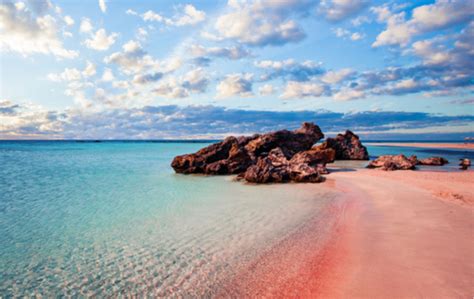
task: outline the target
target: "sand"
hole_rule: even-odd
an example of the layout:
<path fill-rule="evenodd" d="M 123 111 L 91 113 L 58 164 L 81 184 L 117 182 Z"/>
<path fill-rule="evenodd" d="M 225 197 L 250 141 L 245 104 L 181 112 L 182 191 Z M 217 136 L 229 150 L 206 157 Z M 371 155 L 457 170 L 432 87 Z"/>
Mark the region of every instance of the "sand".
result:
<path fill-rule="evenodd" d="M 431 148 L 436 148 L 457 149 L 474 149 L 474 143 L 412 143 L 408 142 L 404 143 L 381 143 L 367 142 L 366 145 L 379 146 L 390 146 L 401 147 L 399 146 L 406 147 Z"/>
<path fill-rule="evenodd" d="M 250 265 L 245 265 L 225 289 L 239 289 L 240 297 L 321 298 L 471 298 L 474 294 L 474 172 L 442 172 L 404 171 L 386 172 L 379 170 L 358 169 L 349 171 L 334 169 L 323 184 L 295 184 L 295 188 L 327 188 L 338 191 L 339 195 L 328 208 L 324 216 L 316 218 L 299 231 L 265 253 Z"/>

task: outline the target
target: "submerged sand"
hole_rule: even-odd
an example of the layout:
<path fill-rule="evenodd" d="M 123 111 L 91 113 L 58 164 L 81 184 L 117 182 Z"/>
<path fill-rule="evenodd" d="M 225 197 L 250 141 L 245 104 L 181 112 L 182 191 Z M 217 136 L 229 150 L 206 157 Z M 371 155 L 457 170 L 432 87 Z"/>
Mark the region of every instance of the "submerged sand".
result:
<path fill-rule="evenodd" d="M 238 274 L 223 289 L 246 297 L 363 298 L 471 298 L 474 293 L 474 210 L 473 171 L 457 172 L 396 171 L 392 172 L 365 169 L 351 170 L 333 170 L 322 185 L 294 184 L 295 188 L 316 188 L 320 186 L 338 191 L 339 197 L 327 209 L 324 217 L 316 218 L 298 232 L 289 237 L 248 265 L 243 265 Z"/>

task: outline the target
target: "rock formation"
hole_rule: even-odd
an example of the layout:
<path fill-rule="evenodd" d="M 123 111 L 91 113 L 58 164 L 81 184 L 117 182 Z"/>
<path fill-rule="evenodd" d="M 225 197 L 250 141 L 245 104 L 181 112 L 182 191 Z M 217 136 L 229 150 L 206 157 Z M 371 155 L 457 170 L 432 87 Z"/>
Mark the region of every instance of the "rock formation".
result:
<path fill-rule="evenodd" d="M 259 158 L 256 164 L 251 166 L 244 172 L 238 178 L 254 183 L 269 183 L 294 181 L 297 182 L 320 182 L 324 180 L 321 174 L 327 173 L 325 164 L 334 161 L 335 151 L 332 149 L 321 150 L 317 149 L 312 149 L 295 154 L 289 161 L 280 147 L 271 150 L 267 156 Z"/>
<path fill-rule="evenodd" d="M 408 158 L 403 155 L 385 155 L 379 157 L 375 160 L 371 161 L 367 166 L 367 168 L 380 168 L 383 170 L 408 170 L 415 169 L 416 161 L 412 157 Z"/>
<path fill-rule="evenodd" d="M 442 166 L 445 164 L 450 163 L 445 158 L 441 157 L 431 157 L 429 158 L 418 160 L 418 165 L 437 166 Z"/>
<path fill-rule="evenodd" d="M 344 134 L 339 134 L 334 138 L 327 138 L 319 147 L 323 149 L 331 148 L 335 150 L 336 154 L 336 160 L 368 160 L 369 158 L 368 152 L 365 146 L 363 146 L 359 139 L 360 138 L 348 129 Z"/>
<path fill-rule="evenodd" d="M 266 157 L 271 150 L 278 147 L 286 158 L 290 159 L 295 153 L 309 149 L 318 141 L 324 137 L 319 127 L 311 123 L 303 123 L 302 127 L 293 131 L 283 130 L 260 135 L 255 135 L 248 137 L 229 137 L 221 142 L 213 144 L 200 150 L 193 154 L 188 154 L 175 157 L 171 165 L 177 173 L 181 173 L 188 174 L 192 173 L 215 174 L 236 174 L 244 172 L 250 166 L 256 164 L 260 157 Z"/>
<path fill-rule="evenodd" d="M 470 159 L 464 158 L 465 159 L 460 159 L 460 161 L 459 165 L 461 170 L 467 170 L 471 165 L 471 163 Z"/>

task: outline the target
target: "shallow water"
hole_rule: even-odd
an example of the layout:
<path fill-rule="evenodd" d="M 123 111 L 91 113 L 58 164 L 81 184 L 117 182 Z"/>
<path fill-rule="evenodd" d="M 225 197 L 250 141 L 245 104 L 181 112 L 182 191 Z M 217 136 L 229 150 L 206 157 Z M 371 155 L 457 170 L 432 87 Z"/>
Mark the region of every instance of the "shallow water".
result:
<path fill-rule="evenodd" d="M 308 189 L 295 184 L 263 186 L 254 186 L 232 181 L 232 177 L 213 177 L 176 175 L 168 164 L 175 155 L 195 151 L 206 144 L 109 142 L 100 143 L 52 142 L 0 142 L 0 245 L 0 297 L 42 295 L 47 297 L 66 295 L 113 296 L 124 294 L 167 296 L 181 294 L 195 296 L 211 294 L 218 289 L 221 282 L 231 275 L 238 264 L 255 257 L 266 247 L 271 246 L 295 231 L 311 217 L 315 216 L 334 196 L 322 183 Z"/>
<path fill-rule="evenodd" d="M 294 184 L 261 186 L 248 185 L 233 181 L 232 177 L 183 176 L 175 174 L 169 164 L 175 155 L 192 152 L 206 145 L 201 143 L 159 143 L 125 142 L 82 143 L 72 142 L 3 142 L 0 146 L 0 297 L 42 295 L 47 297 L 84 295 L 89 296 L 148 295 L 168 297 L 172 295 L 207 296 L 217 291 L 242 263 L 253 259 L 265 250 L 299 229 L 311 218 L 316 216 L 336 196 L 325 184 L 303 185 Z M 426 149 L 401 147 L 368 146 L 371 157 L 384 154 L 416 154 L 421 158 L 441 154 L 452 163 L 437 169 L 454 170 L 460 157 L 473 157 L 472 151 Z M 350 169 L 364 166 L 365 162 L 346 161 L 339 164 Z"/>

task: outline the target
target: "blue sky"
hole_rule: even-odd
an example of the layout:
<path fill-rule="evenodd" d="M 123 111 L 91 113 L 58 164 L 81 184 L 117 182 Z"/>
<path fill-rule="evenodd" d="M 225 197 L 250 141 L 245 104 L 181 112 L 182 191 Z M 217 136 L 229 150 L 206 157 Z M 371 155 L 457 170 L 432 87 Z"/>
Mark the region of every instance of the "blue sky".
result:
<path fill-rule="evenodd" d="M 1 88 L 0 93 L 0 138 L 218 138 L 230 134 L 246 134 L 288 126 L 293 127 L 303 120 L 318 122 L 331 134 L 351 127 L 366 137 L 399 134 L 453 134 L 470 136 L 474 130 L 473 88 L 474 60 L 474 4 L 470 1 L 440 0 L 432 1 L 306 0 L 271 1 L 116 1 L 112 0 L 82 1 L 2 1 L 0 7 Z"/>

